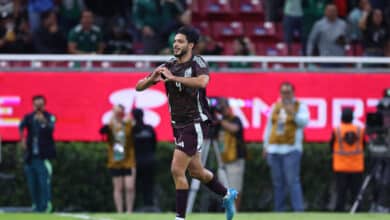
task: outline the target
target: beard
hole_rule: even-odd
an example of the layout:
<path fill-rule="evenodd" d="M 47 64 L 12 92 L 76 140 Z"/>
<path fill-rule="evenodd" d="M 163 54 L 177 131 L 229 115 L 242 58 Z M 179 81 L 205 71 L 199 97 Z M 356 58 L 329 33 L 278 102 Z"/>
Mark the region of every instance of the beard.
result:
<path fill-rule="evenodd" d="M 174 53 L 174 55 L 176 58 L 180 58 L 186 54 L 188 50 L 188 48 L 186 47 L 184 48 L 178 53 Z"/>

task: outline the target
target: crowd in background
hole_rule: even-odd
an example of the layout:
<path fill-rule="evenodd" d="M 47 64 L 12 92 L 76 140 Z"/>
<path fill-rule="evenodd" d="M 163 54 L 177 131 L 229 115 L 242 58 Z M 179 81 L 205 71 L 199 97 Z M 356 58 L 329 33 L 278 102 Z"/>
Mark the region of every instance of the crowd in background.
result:
<path fill-rule="evenodd" d="M 160 1 L 144 0 L 119 0 L 113 1 L 93 0 L 0 0 L 0 53 L 66 53 L 77 54 L 86 53 L 109 54 L 169 54 L 175 30 L 182 25 L 190 25 L 196 23 L 197 16 L 192 16 L 191 1 L 181 0 L 164 0 Z M 359 46 L 363 48 L 362 55 L 367 56 L 389 56 L 390 4 L 384 0 L 280 0 L 264 0 L 264 17 L 259 18 L 259 22 L 267 22 L 280 23 L 282 28 L 283 36 L 281 40 L 287 45 L 288 55 L 292 55 L 293 44 L 301 44 L 301 55 L 339 56 L 345 54 L 345 45 Z M 227 54 L 223 44 L 212 36 L 204 35 L 197 48 L 196 52 L 206 55 L 214 55 Z M 233 44 L 231 54 L 240 55 L 248 55 L 259 54 L 249 36 L 245 32 L 242 37 L 237 38 Z M 240 67 L 249 67 L 246 63 L 236 64 Z"/>

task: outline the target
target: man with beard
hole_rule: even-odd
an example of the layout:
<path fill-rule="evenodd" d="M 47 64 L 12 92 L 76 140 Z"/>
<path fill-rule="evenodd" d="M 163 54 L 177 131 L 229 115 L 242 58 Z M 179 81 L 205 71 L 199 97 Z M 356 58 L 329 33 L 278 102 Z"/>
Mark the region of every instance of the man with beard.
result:
<path fill-rule="evenodd" d="M 29 190 L 32 202 L 32 211 L 37 212 L 52 212 L 51 186 L 52 168 L 50 160 L 55 158 L 56 154 L 55 142 L 53 137 L 56 118 L 45 109 L 46 103 L 46 98 L 41 95 L 36 95 L 32 98 L 34 111 L 25 115 L 19 125 L 19 130 L 21 141 L 21 147 L 23 148 L 25 155 L 25 162 L 24 169 Z"/>
<path fill-rule="evenodd" d="M 147 77 L 139 81 L 136 86 L 136 91 L 142 91 L 159 82 L 164 81 L 168 98 L 171 117 L 171 121 L 175 138 L 175 148 L 171 168 L 171 172 L 175 183 L 176 193 L 176 220 L 184 220 L 188 194 L 189 185 L 185 175 L 187 168 L 191 177 L 198 179 L 214 192 L 223 197 L 223 205 L 226 210 L 226 216 L 227 220 L 231 220 L 235 212 L 234 201 L 238 195 L 236 189 L 227 189 L 218 181 L 216 176 L 211 172 L 203 167 L 200 158 L 201 147 L 204 139 L 208 134 L 208 125 L 211 119 L 206 96 L 206 87 L 209 81 L 209 73 L 208 66 L 201 56 L 197 55 L 193 55 L 192 51 L 198 41 L 199 36 L 195 29 L 191 27 L 182 27 L 177 32 L 174 39 L 173 48 L 173 52 L 175 57 L 158 67 Z"/>

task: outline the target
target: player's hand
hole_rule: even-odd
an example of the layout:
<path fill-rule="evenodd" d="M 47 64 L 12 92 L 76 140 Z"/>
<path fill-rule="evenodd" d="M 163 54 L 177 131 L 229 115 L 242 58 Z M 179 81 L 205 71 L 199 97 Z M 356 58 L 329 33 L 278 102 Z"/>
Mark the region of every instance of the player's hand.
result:
<path fill-rule="evenodd" d="M 168 81 L 174 81 L 175 77 L 166 67 L 162 67 L 161 69 L 160 67 L 160 71 L 162 75 L 165 79 L 163 80 Z"/>
<path fill-rule="evenodd" d="M 295 107 L 293 103 L 288 103 L 290 104 L 286 104 L 283 106 L 287 113 L 287 114 L 294 115 L 295 113 Z"/>
<path fill-rule="evenodd" d="M 35 119 L 42 123 L 46 123 L 47 122 L 45 117 L 44 116 L 42 112 L 37 112 L 34 117 Z"/>
<path fill-rule="evenodd" d="M 150 78 L 153 83 L 157 83 L 161 81 L 162 79 L 161 75 L 161 71 L 160 68 L 156 68 L 158 69 L 155 69 L 150 77 Z"/>
<path fill-rule="evenodd" d="M 154 36 L 154 32 L 152 28 L 148 26 L 144 26 L 142 30 L 143 35 L 146 36 Z"/>

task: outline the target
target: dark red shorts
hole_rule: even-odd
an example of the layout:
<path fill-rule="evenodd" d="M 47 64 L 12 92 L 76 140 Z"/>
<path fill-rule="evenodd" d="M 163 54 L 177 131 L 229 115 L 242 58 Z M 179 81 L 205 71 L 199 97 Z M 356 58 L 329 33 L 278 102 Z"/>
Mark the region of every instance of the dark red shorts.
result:
<path fill-rule="evenodd" d="M 199 123 L 195 123 L 191 124 L 181 127 L 173 127 L 173 133 L 174 133 L 176 149 L 180 150 L 187 154 L 189 156 L 194 156 L 197 152 L 201 152 L 202 146 L 204 139 L 208 138 L 208 124 L 206 123 L 201 122 Z"/>

